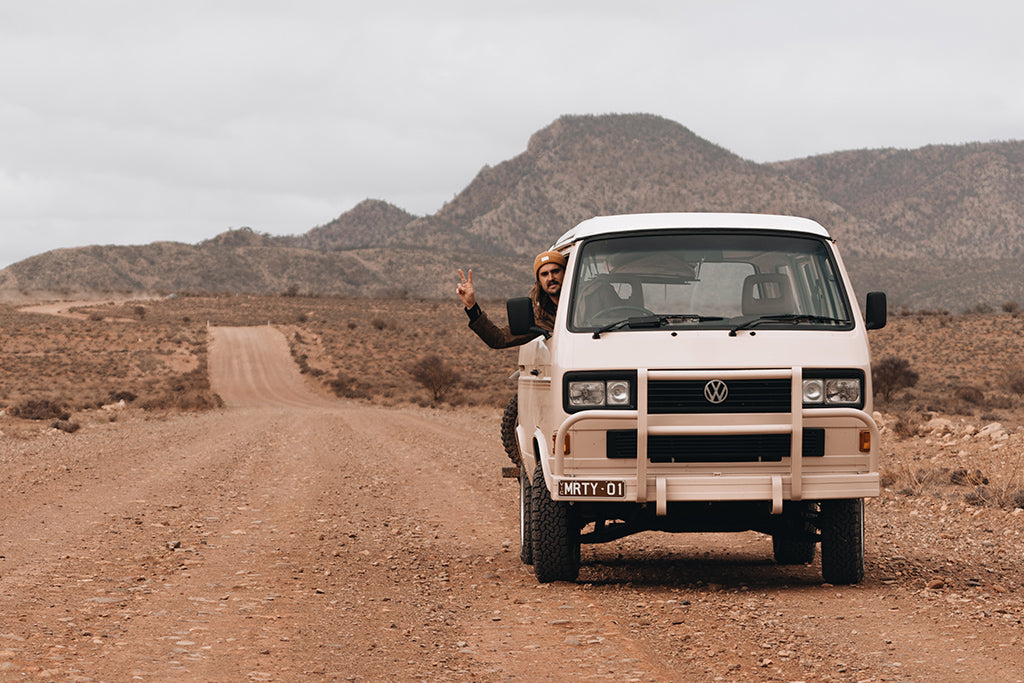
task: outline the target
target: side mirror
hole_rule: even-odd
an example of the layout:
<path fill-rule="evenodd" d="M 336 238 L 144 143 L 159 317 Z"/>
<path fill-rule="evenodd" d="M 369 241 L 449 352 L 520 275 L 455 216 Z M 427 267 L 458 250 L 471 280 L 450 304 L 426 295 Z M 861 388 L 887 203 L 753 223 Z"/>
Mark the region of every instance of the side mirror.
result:
<path fill-rule="evenodd" d="M 548 336 L 547 331 L 536 326 L 532 300 L 526 296 L 507 300 L 506 305 L 507 315 L 511 334 L 515 336 L 534 334 Z"/>
<path fill-rule="evenodd" d="M 887 323 L 887 298 L 885 292 L 869 292 L 867 296 L 865 314 L 866 329 L 871 330 L 880 329 L 884 328 Z"/>

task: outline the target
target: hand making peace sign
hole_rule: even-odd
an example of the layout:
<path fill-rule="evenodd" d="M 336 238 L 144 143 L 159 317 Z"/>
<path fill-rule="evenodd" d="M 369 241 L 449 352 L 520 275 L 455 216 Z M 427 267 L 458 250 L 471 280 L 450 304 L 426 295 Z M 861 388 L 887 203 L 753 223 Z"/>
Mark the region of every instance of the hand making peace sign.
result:
<path fill-rule="evenodd" d="M 468 275 L 464 274 L 462 269 L 457 269 L 461 283 L 457 287 L 457 293 L 467 309 L 473 308 L 475 304 L 475 292 L 473 282 L 473 273 L 471 269 L 468 270 Z"/>

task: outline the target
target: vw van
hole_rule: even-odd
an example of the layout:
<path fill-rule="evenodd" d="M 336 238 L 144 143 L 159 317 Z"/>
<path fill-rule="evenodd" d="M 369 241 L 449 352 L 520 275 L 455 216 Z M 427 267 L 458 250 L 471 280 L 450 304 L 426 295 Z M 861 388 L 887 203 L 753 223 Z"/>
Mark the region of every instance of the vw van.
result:
<path fill-rule="evenodd" d="M 756 530 L 772 537 L 774 559 L 781 564 L 811 563 L 820 544 L 822 578 L 833 584 L 858 583 L 864 575 L 864 499 L 880 495 L 878 467 L 879 434 L 873 419 L 868 331 L 886 325 L 886 294 L 872 291 L 861 310 L 834 240 L 822 225 L 804 218 L 753 214 L 665 213 L 597 217 L 580 223 L 553 243 L 568 261 L 554 329 L 550 333 L 535 327 L 530 299 L 509 299 L 507 306 L 512 333 L 536 332 L 537 337 L 520 348 L 518 362 L 518 423 L 514 426 L 519 459 L 521 554 L 541 582 L 578 579 L 581 544 L 607 542 L 647 530 L 670 532 L 726 532 Z"/>

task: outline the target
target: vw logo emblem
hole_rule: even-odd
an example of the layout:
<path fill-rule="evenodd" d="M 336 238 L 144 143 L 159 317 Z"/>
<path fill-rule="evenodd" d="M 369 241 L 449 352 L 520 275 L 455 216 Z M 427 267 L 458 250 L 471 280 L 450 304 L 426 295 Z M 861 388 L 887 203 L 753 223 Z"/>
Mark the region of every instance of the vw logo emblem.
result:
<path fill-rule="evenodd" d="M 728 395 L 728 388 L 725 382 L 721 380 L 715 379 L 707 382 L 704 388 L 704 396 L 709 403 L 716 404 L 720 404 L 725 401 Z"/>

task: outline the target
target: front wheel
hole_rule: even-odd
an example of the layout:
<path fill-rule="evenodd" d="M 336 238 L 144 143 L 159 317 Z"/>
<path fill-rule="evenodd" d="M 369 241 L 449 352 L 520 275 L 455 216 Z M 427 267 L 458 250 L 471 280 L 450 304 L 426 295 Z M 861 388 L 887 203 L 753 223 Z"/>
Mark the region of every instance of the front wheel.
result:
<path fill-rule="evenodd" d="M 537 466 L 532 485 L 532 501 L 530 525 L 535 575 L 539 582 L 546 583 L 557 581 L 574 581 L 578 576 L 580 565 L 580 530 L 571 506 L 566 501 L 553 501 L 546 486 L 542 466 Z"/>
<path fill-rule="evenodd" d="M 860 583 L 864 575 L 864 555 L 865 537 L 864 514 L 864 499 L 823 500 L 820 504 L 819 528 L 821 536 L 821 559 L 823 579 L 829 583 L 840 585 Z"/>
<path fill-rule="evenodd" d="M 501 439 L 503 447 L 511 461 L 516 465 L 522 467 L 522 461 L 516 431 L 518 424 L 518 395 L 513 395 L 509 401 L 504 411 L 501 424 Z"/>
<path fill-rule="evenodd" d="M 519 478 L 520 484 L 520 496 L 519 500 L 520 512 L 520 560 L 527 565 L 533 565 L 532 529 L 531 521 L 532 513 L 532 486 L 530 480 L 530 476 L 521 465 Z"/>

